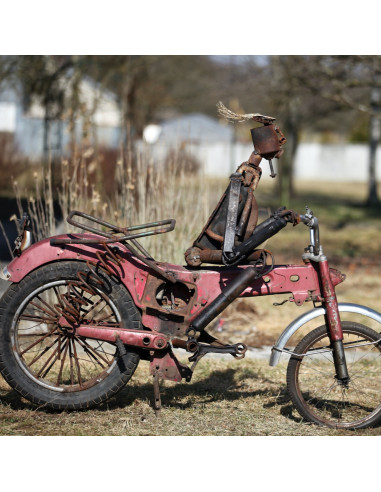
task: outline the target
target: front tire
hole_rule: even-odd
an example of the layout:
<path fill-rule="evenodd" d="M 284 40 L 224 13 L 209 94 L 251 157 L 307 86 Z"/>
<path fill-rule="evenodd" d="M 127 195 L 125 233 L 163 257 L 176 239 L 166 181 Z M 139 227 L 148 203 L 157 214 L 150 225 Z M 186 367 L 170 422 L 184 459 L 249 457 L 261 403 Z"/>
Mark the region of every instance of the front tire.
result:
<path fill-rule="evenodd" d="M 108 399 L 119 391 L 131 378 L 140 360 L 138 353 L 130 348 L 122 362 L 115 345 L 78 336 L 66 328 L 59 320 L 77 318 L 78 322 L 90 324 L 127 327 L 133 329 L 141 329 L 140 314 L 127 291 L 117 280 L 98 271 L 96 276 L 84 262 L 63 261 L 45 265 L 27 275 L 20 283 L 11 285 L 0 301 L 0 370 L 7 383 L 24 397 L 35 404 L 61 410 L 72 410 L 92 407 Z"/>
<path fill-rule="evenodd" d="M 342 321 L 344 350 L 350 379 L 348 385 L 341 384 L 336 375 L 327 327 L 324 325 L 317 328 L 303 338 L 296 347 L 294 353 L 302 355 L 293 355 L 290 359 L 287 371 L 287 385 L 290 396 L 299 413 L 308 421 L 333 428 L 359 429 L 378 424 L 381 420 L 381 345 L 380 341 L 381 335 L 366 326 L 352 322 Z"/>

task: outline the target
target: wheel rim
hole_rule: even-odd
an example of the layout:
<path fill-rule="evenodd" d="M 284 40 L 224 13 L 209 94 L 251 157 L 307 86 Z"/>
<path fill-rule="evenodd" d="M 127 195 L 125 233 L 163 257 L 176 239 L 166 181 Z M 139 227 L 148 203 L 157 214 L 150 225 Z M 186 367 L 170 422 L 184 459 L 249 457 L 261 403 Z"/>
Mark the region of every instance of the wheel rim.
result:
<path fill-rule="evenodd" d="M 381 343 L 357 346 L 377 340 L 371 336 L 354 329 L 343 329 L 345 353 L 350 380 L 347 387 L 341 384 L 335 377 L 335 370 L 332 352 L 329 348 L 330 342 L 327 334 L 322 334 L 305 347 L 303 353 L 308 353 L 298 360 L 295 373 L 297 391 L 302 407 L 319 422 L 331 427 L 342 428 L 356 427 L 368 421 L 381 411 L 380 394 L 381 359 Z M 307 355 L 312 350 L 324 348 L 330 351 Z"/>
<path fill-rule="evenodd" d="M 23 371 L 40 386 L 59 392 L 68 392 L 83 391 L 101 382 L 110 374 L 116 363 L 116 347 L 106 342 L 91 340 L 76 335 L 75 330 L 68 330 L 68 324 L 61 321 L 69 319 L 73 322 L 102 326 L 120 326 L 121 318 L 115 305 L 107 295 L 94 287 L 91 293 L 81 287 L 81 282 L 61 280 L 49 283 L 33 291 L 23 302 L 15 313 L 11 329 L 12 348 L 16 359 Z"/>

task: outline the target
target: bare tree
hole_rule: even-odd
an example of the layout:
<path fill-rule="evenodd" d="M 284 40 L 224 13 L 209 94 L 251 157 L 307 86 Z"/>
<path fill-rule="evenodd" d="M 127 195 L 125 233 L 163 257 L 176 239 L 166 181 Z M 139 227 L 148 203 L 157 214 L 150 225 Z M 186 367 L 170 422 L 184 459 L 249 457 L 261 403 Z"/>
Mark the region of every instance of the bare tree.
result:
<path fill-rule="evenodd" d="M 381 135 L 380 129 L 381 109 L 381 56 L 372 56 L 347 55 L 345 56 L 323 56 L 311 57 L 313 62 L 308 66 L 306 71 L 300 76 L 300 81 L 314 94 L 323 99 L 335 102 L 340 109 L 354 110 L 357 114 L 365 113 L 369 119 L 368 144 L 369 148 L 368 181 L 368 193 L 366 201 L 367 205 L 375 205 L 379 203 L 379 198 L 377 192 L 376 167 L 376 155 Z"/>
<path fill-rule="evenodd" d="M 294 163 L 302 131 L 316 127 L 318 121 L 340 109 L 336 101 L 321 98 L 320 94 L 316 91 L 311 91 L 304 81 L 308 74 L 309 81 L 316 76 L 313 57 L 284 55 L 285 56 L 272 56 L 268 58 L 268 64 L 262 72 L 262 83 L 267 89 L 266 99 L 268 110 L 271 109 L 285 134 L 287 141 L 285 152 L 279 167 L 279 174 L 278 189 L 282 204 L 289 206 L 290 200 L 294 194 Z"/>

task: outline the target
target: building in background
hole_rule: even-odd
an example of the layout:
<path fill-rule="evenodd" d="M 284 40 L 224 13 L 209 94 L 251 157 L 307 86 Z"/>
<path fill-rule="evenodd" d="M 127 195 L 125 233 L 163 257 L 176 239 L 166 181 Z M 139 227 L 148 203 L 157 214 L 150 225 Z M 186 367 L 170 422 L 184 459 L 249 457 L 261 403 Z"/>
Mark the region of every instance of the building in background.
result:
<path fill-rule="evenodd" d="M 75 120 L 75 125 L 73 129 L 70 120 L 70 112 L 65 113 L 59 118 L 48 118 L 43 104 L 36 98 L 30 101 L 26 101 L 21 84 L 3 84 L 0 90 L 0 134 L 7 139 L 8 147 L 11 142 L 15 152 L 32 161 L 37 161 L 49 154 L 53 156 L 62 156 L 68 154 L 74 137 L 78 143 L 86 136 L 91 144 L 107 148 L 118 148 L 121 136 L 119 106 L 114 94 L 102 88 L 92 80 L 88 78 L 80 81 L 78 89 L 80 104 L 79 116 Z M 63 89 L 64 97 L 71 98 L 71 87 L 63 82 Z"/>
<path fill-rule="evenodd" d="M 163 161 L 169 153 L 180 149 L 198 160 L 205 174 L 224 177 L 228 177 L 240 164 L 248 159 L 253 149 L 252 143 L 244 143 L 237 141 L 234 137 L 234 125 L 224 123 L 205 115 L 197 113 L 174 118 L 161 124 L 148 125 L 143 134 L 144 139 L 149 146 L 155 159 Z M 299 144 L 294 165 L 294 174 L 296 179 L 307 180 L 347 182 L 367 182 L 368 176 L 369 148 L 367 144 L 359 144 L 339 143 L 331 144 L 311 142 L 303 142 Z M 269 179 L 269 167 L 262 161 L 262 179 Z M 377 178 L 381 181 L 381 156 L 378 152 L 377 159 Z M 275 159 L 273 163 L 275 168 L 282 163 L 282 157 L 279 161 Z"/>
<path fill-rule="evenodd" d="M 0 151 L 26 158 L 31 161 L 38 161 L 49 155 L 53 157 L 69 156 L 73 139 L 80 143 L 85 137 L 89 144 L 101 149 L 119 149 L 121 140 L 123 136 L 121 128 L 121 111 L 115 94 L 103 88 L 90 78 L 84 78 L 78 84 L 78 97 L 80 101 L 80 110 L 76 116 L 74 128 L 71 122 L 70 110 L 65 112 L 60 118 L 50 119 L 46 117 L 46 110 L 40 100 L 26 101 L 21 84 L 3 83 L 0 89 Z M 142 145 L 147 145 L 155 161 L 165 160 L 171 153 L 181 150 L 182 154 L 195 159 L 207 175 L 229 176 L 239 164 L 248 159 L 253 149 L 252 144 L 239 142 L 235 139 L 234 126 L 200 113 L 194 113 L 181 116 L 153 125 L 148 125 L 144 131 Z M 294 167 L 295 179 L 330 181 L 351 181 L 366 182 L 368 178 L 369 149 L 367 144 L 325 144 L 303 142 L 299 144 Z M 72 85 L 62 82 L 63 96 L 69 99 L 72 95 Z M 381 157 L 378 152 L 376 178 L 381 181 Z M 263 180 L 268 178 L 267 166 L 263 165 Z M 275 160 L 275 168 L 279 163 Z"/>

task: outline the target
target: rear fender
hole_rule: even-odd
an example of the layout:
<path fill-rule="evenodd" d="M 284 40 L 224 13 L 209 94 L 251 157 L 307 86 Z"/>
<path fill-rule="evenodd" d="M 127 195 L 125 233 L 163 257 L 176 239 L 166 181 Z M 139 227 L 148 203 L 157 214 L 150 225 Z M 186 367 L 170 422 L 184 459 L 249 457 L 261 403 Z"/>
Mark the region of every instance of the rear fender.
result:
<path fill-rule="evenodd" d="M 44 265 L 54 262 L 72 260 L 84 262 L 88 261 L 99 262 L 95 253 L 105 251 L 105 249 L 102 244 L 75 244 L 55 245 L 53 246 L 49 243 L 52 238 L 48 238 L 34 244 L 23 252 L 4 268 L 1 278 L 11 282 L 18 283 L 31 272 Z M 132 254 L 124 245 L 117 243 L 114 246 L 118 247 L 119 253 L 124 260 L 119 267 L 111 266 L 115 271 L 116 267 L 118 276 L 136 302 L 136 293 L 137 289 L 132 287 L 139 271 L 139 278 L 147 276 L 147 267 L 135 257 Z M 97 236 L 86 234 L 77 234 L 82 238 L 96 238 Z M 60 239 L 72 237 L 72 235 L 55 236 L 55 239 Z M 105 238 L 100 238 L 101 242 Z"/>

